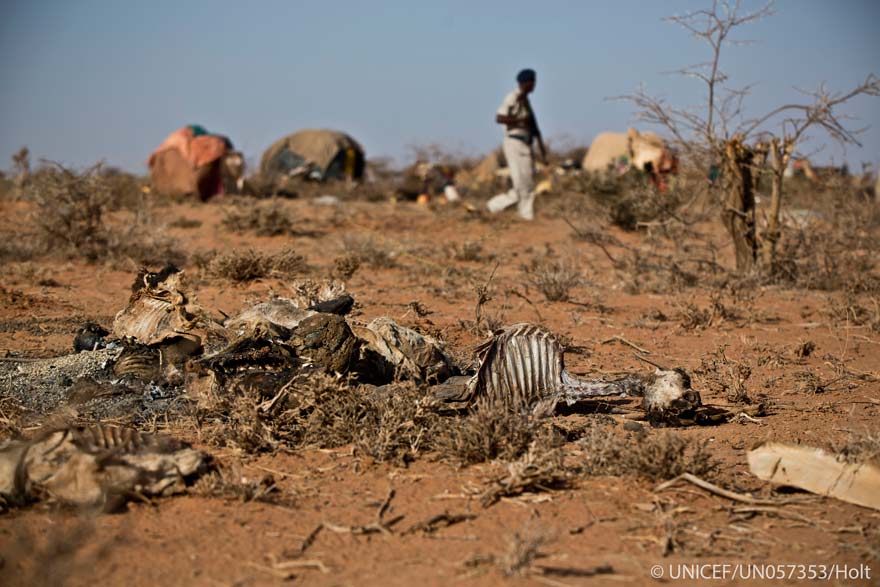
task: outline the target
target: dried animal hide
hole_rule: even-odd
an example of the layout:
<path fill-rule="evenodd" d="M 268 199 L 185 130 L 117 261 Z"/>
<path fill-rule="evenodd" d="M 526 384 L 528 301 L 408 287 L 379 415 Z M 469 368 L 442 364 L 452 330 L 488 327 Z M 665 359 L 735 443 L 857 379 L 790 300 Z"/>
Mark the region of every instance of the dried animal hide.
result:
<path fill-rule="evenodd" d="M 112 334 L 118 338 L 132 338 L 142 344 L 153 346 L 174 347 L 174 354 L 180 356 L 190 355 L 200 350 L 207 331 L 217 328 L 198 305 L 191 304 L 185 292 L 183 272 L 170 266 L 157 273 L 141 271 L 132 288 L 133 292 L 126 308 L 116 314 Z"/>
<path fill-rule="evenodd" d="M 295 300 L 279 297 L 255 305 L 243 311 L 238 315 L 227 320 L 223 325 L 229 330 L 238 336 L 261 329 L 268 330 L 278 336 L 285 334 L 294 329 L 305 319 L 315 314 L 315 312 L 301 308 Z"/>
<path fill-rule="evenodd" d="M 363 344 L 358 370 L 370 382 L 386 383 L 394 379 L 433 383 L 439 383 L 456 374 L 457 370 L 453 360 L 447 355 L 438 341 L 408 328 L 402 327 L 389 318 L 383 317 L 374 320 L 365 327 L 355 327 L 354 331 Z"/>
<path fill-rule="evenodd" d="M 360 343 L 343 317 L 335 314 L 318 313 L 303 320 L 293 332 L 289 342 L 297 352 L 297 356 L 308 363 L 320 367 L 327 372 L 336 373 L 347 373 L 356 359 L 358 347 Z"/>
<path fill-rule="evenodd" d="M 119 508 L 130 497 L 166 496 L 184 491 L 187 483 L 207 470 L 209 460 L 208 456 L 175 439 L 144 434 L 131 429 L 109 426 L 97 425 L 89 428 L 73 427 L 49 432 L 30 442 L 12 442 L 0 450 L 0 493 L 8 502 L 21 504 L 36 498 L 47 496 L 62 503 L 83 507 L 99 507 L 109 512 Z"/>
<path fill-rule="evenodd" d="M 341 297 L 345 293 L 346 287 L 344 283 L 335 280 L 296 279 L 289 286 L 291 293 L 291 297 L 296 306 L 303 309 Z"/>

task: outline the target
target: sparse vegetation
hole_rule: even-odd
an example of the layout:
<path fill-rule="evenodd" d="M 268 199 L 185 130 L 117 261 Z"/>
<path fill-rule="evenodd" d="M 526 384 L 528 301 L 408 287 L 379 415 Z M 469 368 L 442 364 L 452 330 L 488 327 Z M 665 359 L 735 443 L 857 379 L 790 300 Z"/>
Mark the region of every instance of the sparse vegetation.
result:
<path fill-rule="evenodd" d="M 273 236 L 288 235 L 296 233 L 295 226 L 295 221 L 288 209 L 284 207 L 283 203 L 278 197 L 262 201 L 243 201 L 225 211 L 225 216 L 222 223 L 224 227 L 231 231 L 239 233 L 249 232 L 259 236 Z"/>
<path fill-rule="evenodd" d="M 594 425 L 587 428 L 579 443 L 584 456 L 580 463 L 583 474 L 589 476 L 605 475 L 641 477 L 653 481 L 667 480 L 686 472 L 702 477 L 712 477 L 719 468 L 719 463 L 712 456 L 705 444 L 689 442 L 676 433 L 667 431 L 650 434 L 621 435 L 614 429 L 607 426 Z"/>
<path fill-rule="evenodd" d="M 379 269 L 397 267 L 397 262 L 393 250 L 386 244 L 381 242 L 374 237 L 369 235 L 345 235 L 342 240 L 343 252 L 345 256 L 355 260 L 361 265 Z"/>
<path fill-rule="evenodd" d="M 236 282 L 246 282 L 269 277 L 276 277 L 287 278 L 302 275 L 309 271 L 309 267 L 304 257 L 300 255 L 293 249 L 288 247 L 275 254 L 265 254 L 249 249 L 235 249 L 227 253 L 220 253 L 204 257 L 200 257 L 197 261 L 209 276 Z"/>
<path fill-rule="evenodd" d="M 465 465 L 490 461 L 496 459 L 511 461 L 526 453 L 533 442 L 550 447 L 559 447 L 563 441 L 562 437 L 544 422 L 503 410 L 485 408 L 475 410 L 460 418 L 452 425 L 441 427 L 437 432 L 434 442 L 436 449 L 441 456 L 453 462 Z"/>
<path fill-rule="evenodd" d="M 523 266 L 523 272 L 531 284 L 542 293 L 547 301 L 566 301 L 570 299 L 571 290 L 582 283 L 583 277 L 575 262 L 571 260 L 563 260 L 556 258 L 548 252 L 544 255 L 533 257 L 529 264 Z"/>

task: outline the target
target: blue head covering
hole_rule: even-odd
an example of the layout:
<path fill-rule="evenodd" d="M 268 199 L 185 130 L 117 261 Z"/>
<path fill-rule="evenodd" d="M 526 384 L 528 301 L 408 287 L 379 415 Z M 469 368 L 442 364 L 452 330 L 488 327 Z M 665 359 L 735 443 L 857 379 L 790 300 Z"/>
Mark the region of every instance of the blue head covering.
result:
<path fill-rule="evenodd" d="M 532 82 L 536 80 L 536 72 L 532 69 L 522 69 L 518 74 L 516 78 L 517 82 L 521 84 L 532 81 Z"/>

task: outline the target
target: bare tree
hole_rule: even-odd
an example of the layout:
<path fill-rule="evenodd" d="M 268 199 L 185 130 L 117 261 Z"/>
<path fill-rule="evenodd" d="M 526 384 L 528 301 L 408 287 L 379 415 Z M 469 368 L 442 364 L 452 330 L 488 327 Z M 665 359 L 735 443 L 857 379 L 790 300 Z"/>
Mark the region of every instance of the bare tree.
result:
<path fill-rule="evenodd" d="M 746 123 L 742 134 L 747 135 L 775 121 L 781 130 L 781 137 L 771 135 L 769 142 L 769 157 L 773 180 L 771 184 L 771 201 L 767 228 L 763 236 L 763 263 L 771 270 L 775 263 L 776 244 L 779 239 L 779 218 L 782 204 L 784 175 L 797 146 L 804 138 L 810 128 L 821 128 L 833 139 L 842 144 L 853 144 L 861 146 L 857 136 L 865 129 L 852 129 L 847 127 L 845 118 L 835 110 L 838 106 L 858 96 L 880 96 L 880 78 L 870 73 L 863 82 L 848 92 L 831 93 L 823 86 L 810 94 L 813 100 L 811 104 L 791 104 L 780 106 L 762 117 Z"/>
<path fill-rule="evenodd" d="M 857 137 L 861 129 L 850 129 L 836 109 L 856 96 L 880 96 L 880 80 L 872 73 L 864 82 L 847 92 L 831 93 L 823 86 L 811 93 L 812 103 L 783 105 L 756 119 L 744 119 L 743 103 L 751 87 L 732 89 L 724 85 L 729 79 L 720 67 L 722 47 L 745 42 L 731 37 L 738 28 L 771 16 L 774 12 L 772 2 L 752 12 L 743 12 L 740 1 L 715 0 L 710 8 L 671 17 L 665 20 L 683 27 L 695 38 L 705 41 L 710 49 L 710 61 L 682 68 L 677 73 L 700 80 L 706 88 L 706 103 L 697 109 L 675 107 L 643 90 L 622 97 L 636 105 L 639 120 L 666 128 L 684 153 L 697 163 L 720 162 L 724 171 L 722 210 L 722 221 L 734 240 L 738 272 L 752 272 L 761 262 L 768 271 L 773 269 L 779 233 L 779 217 L 782 205 L 784 172 L 809 129 L 820 128 L 838 142 L 858 144 Z M 755 222 L 754 191 L 759 173 L 769 155 L 773 177 L 768 229 L 758 238 Z M 756 136 L 762 139 L 749 145 L 747 140 Z"/>

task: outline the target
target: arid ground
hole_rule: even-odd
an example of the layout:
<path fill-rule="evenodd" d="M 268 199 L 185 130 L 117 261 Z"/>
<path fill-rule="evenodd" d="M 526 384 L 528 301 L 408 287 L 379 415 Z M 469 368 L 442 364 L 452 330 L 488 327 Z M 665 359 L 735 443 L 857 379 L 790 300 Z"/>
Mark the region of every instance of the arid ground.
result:
<path fill-rule="evenodd" d="M 3 585 L 421 585 L 579 585 L 706 584 L 651 578 L 652 566 L 680 563 L 868 564 L 872 578 L 852 581 L 840 575 L 818 585 L 878 584 L 880 573 L 880 512 L 804 492 L 779 490 L 749 474 L 746 452 L 768 440 L 822 447 L 854 461 L 880 459 L 880 279 L 869 264 L 878 252 L 877 204 L 867 202 L 848 220 L 816 214 L 816 228 L 796 229 L 806 236 L 788 279 L 736 278 L 729 239 L 711 206 L 686 201 L 672 216 L 655 215 L 632 232 L 614 224 L 596 196 L 569 194 L 539 198 L 537 221 L 521 222 L 511 213 L 492 217 L 464 206 L 344 199 L 340 205 L 317 205 L 312 198 L 261 202 L 226 197 L 207 203 L 148 200 L 148 222 L 124 206 L 107 216 L 120 232 L 145 221 L 146 229 L 125 234 L 134 239 L 158 231 L 183 268 L 196 301 L 219 317 L 275 295 L 286 296 L 293 278 L 340 278 L 357 301 L 351 319 L 363 322 L 382 315 L 439 339 L 463 363 L 494 328 L 519 322 L 539 323 L 567 344 L 566 365 L 574 373 L 600 377 L 652 369 L 634 355 L 687 370 L 704 401 L 742 414 L 717 425 L 658 428 L 630 425 L 615 407 L 639 408 L 639 398 L 589 401 L 559 409 L 546 425 L 564 436 L 553 452 L 559 459 L 559 475 L 488 503 L 481 498 L 521 455 L 468 464 L 458 452 L 433 444 L 384 459 L 371 457 L 360 442 L 336 447 L 240 447 L 188 417 L 131 422 L 142 429 L 174 435 L 211 454 L 226 473 L 214 488 L 203 482 L 184 495 L 129 503 L 125 512 L 93 515 L 44 501 L 0 514 L 0 573 Z M 4 374 L 28 363 L 15 360 L 69 355 L 75 329 L 90 320 L 109 328 L 129 297 L 132 280 L 145 259 L 158 269 L 163 251 L 140 254 L 137 244 L 99 249 L 92 260 L 70 248 L 27 253 L 26 244 L 42 238 L 33 214 L 41 209 L 24 197 L 0 200 L 4 258 L 0 297 L 0 358 Z M 287 248 L 306 258 L 300 276 L 277 272 L 237 282 L 211 264 L 210 256 L 249 249 L 268 257 Z M 5 434 L 32 434 L 49 418 L 80 418 L 74 408 L 59 406 L 50 415 L 22 409 L 1 389 Z M 683 482 L 655 492 L 664 472 L 694 465 L 701 478 L 759 502 L 734 501 Z M 596 462 L 596 452 L 642 466 Z M 465 414 L 444 415 L 443 426 L 452 429 Z M 256 207 L 272 212 L 246 225 Z M 758 585 L 762 581 L 726 580 L 715 584 Z M 620 455 L 647 450 L 641 461 Z M 795 576 L 771 584 L 801 584 Z M 668 458 L 670 467 L 648 461 Z"/>

